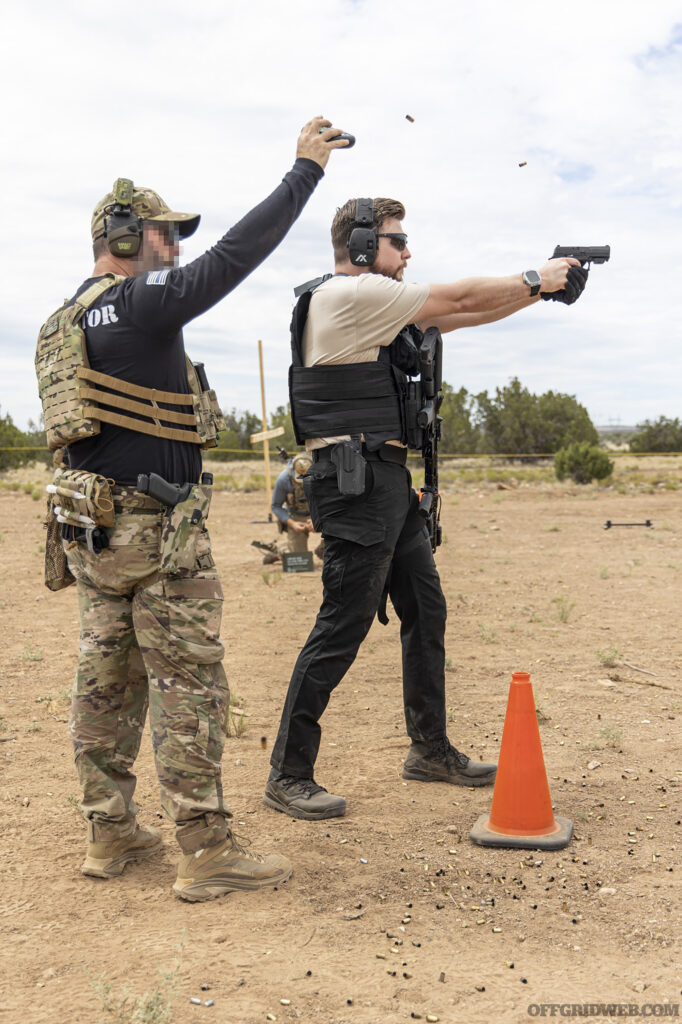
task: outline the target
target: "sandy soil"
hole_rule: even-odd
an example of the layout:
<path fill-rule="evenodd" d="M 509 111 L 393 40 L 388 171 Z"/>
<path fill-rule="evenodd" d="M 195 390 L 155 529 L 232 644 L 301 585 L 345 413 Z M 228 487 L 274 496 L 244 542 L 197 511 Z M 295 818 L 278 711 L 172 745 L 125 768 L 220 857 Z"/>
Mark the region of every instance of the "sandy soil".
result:
<path fill-rule="evenodd" d="M 531 672 L 546 766 L 556 814 L 573 819 L 576 833 L 567 849 L 552 853 L 481 849 L 467 839 L 474 821 L 490 807 L 491 792 L 403 781 L 399 773 L 407 749 L 400 695 L 400 649 L 395 614 L 387 628 L 376 624 L 325 716 L 317 778 L 348 801 L 347 817 L 320 824 L 295 821 L 265 808 L 260 801 L 290 669 L 318 609 L 320 574 L 286 575 L 263 565 L 251 539 L 272 540 L 274 527 L 249 522 L 263 517 L 264 495 L 217 493 L 209 522 L 226 595 L 223 634 L 230 685 L 242 701 L 244 732 L 227 740 L 224 758 L 225 790 L 239 831 L 260 851 L 284 851 L 296 862 L 293 878 L 278 890 L 230 897 L 196 906 L 172 896 L 177 854 L 169 822 L 159 820 L 157 788 L 148 737 L 138 761 L 140 820 L 162 828 L 164 853 L 108 883 L 79 874 L 86 839 L 66 722 L 77 644 L 76 588 L 54 595 L 42 588 L 42 505 L 21 492 L 0 495 L 3 670 L 0 688 L 0 861 L 2 865 L 0 1019 L 42 1022 L 169 1021 L 160 1009 L 135 1018 L 132 1009 L 116 1010 L 125 994 L 164 993 L 163 971 L 174 989 L 172 1021 L 224 1024 L 298 1020 L 326 1024 L 435 1020 L 446 1022 L 525 1021 L 541 1003 L 680 1004 L 681 703 L 679 622 L 682 520 L 678 493 L 628 494 L 566 486 L 501 490 L 490 488 L 446 493 L 443 512 L 445 539 L 437 558 L 450 611 L 447 636 L 449 729 L 452 741 L 473 758 L 496 758 L 512 671 Z M 605 520 L 641 522 L 650 517 L 655 527 L 603 530 Z"/>

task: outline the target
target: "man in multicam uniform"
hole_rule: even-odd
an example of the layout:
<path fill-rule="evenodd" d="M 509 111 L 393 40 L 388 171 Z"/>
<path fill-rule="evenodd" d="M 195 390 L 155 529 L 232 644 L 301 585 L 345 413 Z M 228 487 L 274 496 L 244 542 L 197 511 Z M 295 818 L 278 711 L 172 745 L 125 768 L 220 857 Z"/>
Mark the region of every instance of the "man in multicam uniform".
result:
<path fill-rule="evenodd" d="M 81 626 L 78 671 L 73 695 L 71 730 L 90 841 L 82 873 L 106 878 L 120 874 L 127 862 L 151 856 L 162 846 L 157 832 L 137 825 L 132 768 L 138 752 L 148 706 L 163 811 L 174 823 L 182 852 L 174 891 L 189 901 L 206 900 L 237 889 L 252 890 L 279 883 L 291 875 L 292 865 L 283 855 L 260 856 L 242 848 L 232 834 L 221 786 L 221 763 L 230 693 L 222 663 L 224 649 L 219 637 L 223 594 L 205 529 L 198 534 L 193 568 L 167 573 L 159 568 L 163 506 L 135 489 L 138 474 L 155 472 L 171 484 L 198 483 L 202 460 L 195 444 L 151 436 L 104 421 L 98 434 L 67 446 L 67 465 L 112 479 L 116 518 L 105 549 L 97 553 L 81 542 L 66 542 L 69 568 L 77 580 Z M 97 206 L 91 219 L 95 268 L 74 299 L 106 272 L 125 278 L 104 292 L 82 319 L 90 368 L 147 389 L 180 393 L 188 392 L 182 327 L 233 290 L 283 239 L 322 176 L 331 149 L 345 146 L 327 120 L 317 116 L 305 125 L 298 140 L 297 159 L 277 189 L 204 254 L 183 268 L 178 267 L 177 236 L 194 232 L 199 216 L 173 213 L 153 190 L 135 188 L 131 210 L 143 219 L 140 254 L 127 258 L 113 253 L 106 239 L 106 218 L 114 199 L 110 193 Z"/>

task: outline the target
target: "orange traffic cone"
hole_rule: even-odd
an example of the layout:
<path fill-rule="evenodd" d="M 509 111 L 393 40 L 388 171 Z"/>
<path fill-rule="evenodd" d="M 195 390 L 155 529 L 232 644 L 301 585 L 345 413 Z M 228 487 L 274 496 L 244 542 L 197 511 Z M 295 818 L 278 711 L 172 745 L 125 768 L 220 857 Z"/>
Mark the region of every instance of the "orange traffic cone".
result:
<path fill-rule="evenodd" d="M 573 833 L 573 822 L 566 818 L 554 818 L 542 750 L 530 675 L 525 672 L 514 672 L 512 677 L 490 814 L 480 816 L 470 834 L 471 841 L 480 845 L 535 849 L 561 849 L 567 845 Z"/>

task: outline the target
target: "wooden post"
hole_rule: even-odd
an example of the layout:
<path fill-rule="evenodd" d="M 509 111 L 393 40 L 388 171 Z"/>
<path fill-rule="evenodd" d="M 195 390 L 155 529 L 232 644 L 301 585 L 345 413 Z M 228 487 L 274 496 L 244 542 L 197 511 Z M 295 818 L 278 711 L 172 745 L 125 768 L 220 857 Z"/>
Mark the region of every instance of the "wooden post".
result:
<path fill-rule="evenodd" d="M 268 522 L 272 522 L 271 501 L 271 482 L 269 452 L 269 442 L 268 438 L 264 438 L 263 443 L 265 467 L 266 487 L 266 501 L 267 505 L 266 512 Z M 263 433 L 267 433 L 267 418 L 265 392 L 263 363 L 262 340 L 258 339 L 259 364 L 262 407 L 262 429 Z"/>
<path fill-rule="evenodd" d="M 265 396 L 262 349 L 262 343 L 259 339 L 258 344 L 262 407 L 262 419 L 263 431 L 251 434 L 249 439 L 251 444 L 263 442 L 266 480 L 266 510 L 267 518 L 264 522 L 272 522 L 271 497 L 272 492 L 268 443 L 270 439 L 281 436 L 286 432 L 283 426 L 267 430 L 267 418 Z M 262 522 L 255 520 L 251 522 Z"/>

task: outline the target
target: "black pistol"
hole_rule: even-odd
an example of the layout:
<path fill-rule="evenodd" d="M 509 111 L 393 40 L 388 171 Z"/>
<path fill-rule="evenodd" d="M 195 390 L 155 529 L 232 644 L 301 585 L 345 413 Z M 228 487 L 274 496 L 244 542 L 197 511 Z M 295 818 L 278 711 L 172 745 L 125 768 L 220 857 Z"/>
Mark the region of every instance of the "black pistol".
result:
<path fill-rule="evenodd" d="M 190 482 L 182 484 L 171 484 L 156 473 L 138 475 L 136 488 L 138 492 L 146 494 L 167 506 L 172 507 L 188 498 L 194 485 Z"/>
<path fill-rule="evenodd" d="M 588 265 L 588 269 L 591 263 L 602 264 L 606 262 L 610 259 L 610 245 L 598 246 L 561 246 L 557 245 L 551 258 L 561 258 L 572 257 L 579 260 L 582 266 Z"/>

